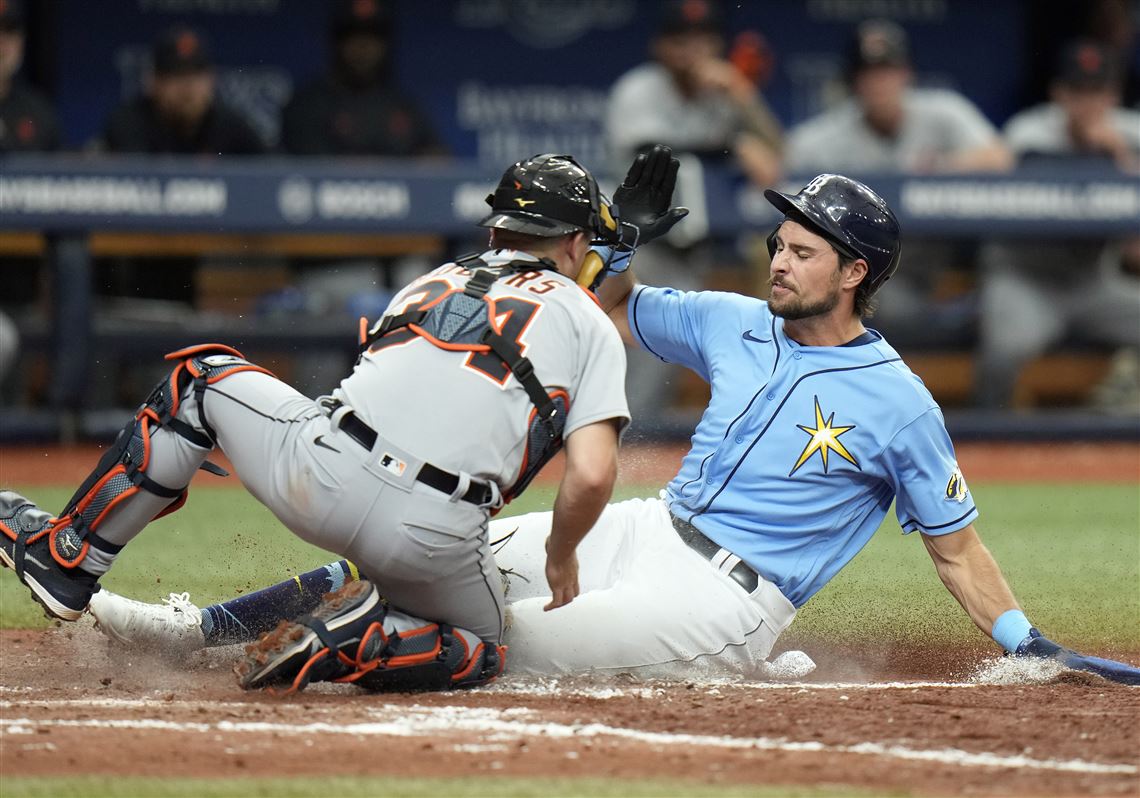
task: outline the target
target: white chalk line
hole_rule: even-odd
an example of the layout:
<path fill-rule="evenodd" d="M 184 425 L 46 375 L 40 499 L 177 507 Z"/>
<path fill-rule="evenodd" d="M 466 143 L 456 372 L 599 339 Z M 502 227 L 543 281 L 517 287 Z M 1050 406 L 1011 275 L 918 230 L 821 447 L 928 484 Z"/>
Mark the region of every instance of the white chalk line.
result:
<path fill-rule="evenodd" d="M 179 722 L 155 719 L 60 719 L 0 718 L 0 730 L 5 736 L 31 734 L 38 728 L 103 728 L 208 733 L 246 733 L 412 737 L 451 735 L 473 732 L 482 734 L 487 742 L 547 739 L 575 741 L 590 737 L 623 739 L 653 745 L 808 753 L 840 753 L 943 764 L 951 766 L 1039 770 L 1106 775 L 1136 775 L 1137 766 L 1076 760 L 1035 759 L 1024 755 L 1004 756 L 988 753 L 974 753 L 952 748 L 922 749 L 868 742 L 852 745 L 831 745 L 814 741 L 799 742 L 767 737 L 750 738 L 652 732 L 598 724 L 564 724 L 523 720 L 539 713 L 525 708 L 508 709 L 387 705 L 368 708 L 368 715 L 397 719 L 345 724 L 319 722 L 298 724 L 258 721 Z"/>
<path fill-rule="evenodd" d="M 480 692 L 529 695 L 559 695 L 603 699 L 633 697 L 656 697 L 679 688 L 679 683 L 631 685 L 618 687 L 581 685 L 553 678 L 545 679 L 502 680 L 480 689 Z M 993 684 L 973 682 L 943 682 L 931 681 L 866 683 L 858 682 L 746 682 L 726 680 L 701 682 L 697 687 L 715 695 L 721 687 L 733 690 L 857 691 L 864 690 L 912 690 L 938 688 L 971 689 L 997 686 Z M 44 700 L 29 698 L 21 700 L 0 700 L 0 708 L 35 702 L 44 706 L 56 704 L 62 706 L 69 702 L 88 703 L 94 706 L 153 706 L 186 703 L 181 700 L 92 698 Z M 44 692 L 58 692 L 58 688 L 42 688 L 0 685 L 0 695 L 32 696 Z M 244 707 L 250 704 L 239 702 L 208 702 L 211 706 Z M 317 692 L 322 685 L 311 686 L 309 692 Z"/>

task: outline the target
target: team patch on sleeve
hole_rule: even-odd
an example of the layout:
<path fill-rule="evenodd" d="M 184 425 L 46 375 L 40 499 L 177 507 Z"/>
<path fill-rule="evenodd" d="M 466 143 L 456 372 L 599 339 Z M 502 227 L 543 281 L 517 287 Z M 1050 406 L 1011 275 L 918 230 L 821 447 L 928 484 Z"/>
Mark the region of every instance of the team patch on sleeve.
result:
<path fill-rule="evenodd" d="M 961 503 L 965 501 L 968 495 L 969 490 L 960 468 L 956 466 L 953 471 L 948 480 L 945 490 L 945 500 Z"/>

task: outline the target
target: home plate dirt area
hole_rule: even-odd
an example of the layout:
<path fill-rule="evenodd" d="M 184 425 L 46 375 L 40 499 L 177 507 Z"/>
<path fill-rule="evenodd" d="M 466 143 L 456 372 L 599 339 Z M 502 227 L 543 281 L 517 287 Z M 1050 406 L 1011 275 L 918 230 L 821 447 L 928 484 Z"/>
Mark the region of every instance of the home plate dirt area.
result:
<path fill-rule="evenodd" d="M 366 694 L 347 686 L 317 685 L 287 699 L 241 691 L 230 671 L 237 648 L 205 651 L 180 664 L 114 652 L 86 622 L 45 631 L 15 630 L 0 632 L 0 771 L 20 776 L 111 775 L 210 777 L 317 775 L 601 777 L 767 785 L 830 785 L 926 795 L 1135 795 L 1140 793 L 1140 690 L 1057 669 L 1053 663 L 994 659 L 988 651 L 956 652 L 953 673 L 942 651 L 833 652 L 804 682 L 732 684 L 635 682 L 627 678 L 559 680 L 506 677 L 486 688 L 442 694 Z"/>

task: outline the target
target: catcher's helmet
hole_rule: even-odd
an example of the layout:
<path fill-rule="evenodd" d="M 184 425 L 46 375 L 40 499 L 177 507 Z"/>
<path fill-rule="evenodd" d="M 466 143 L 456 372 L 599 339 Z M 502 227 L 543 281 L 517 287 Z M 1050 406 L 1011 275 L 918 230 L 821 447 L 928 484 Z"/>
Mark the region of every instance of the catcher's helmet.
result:
<path fill-rule="evenodd" d="M 618 227 L 611 214 L 609 203 L 601 193 L 593 176 L 568 155 L 540 154 L 514 164 L 505 171 L 494 193 L 485 198 L 493 211 L 479 222 L 479 226 L 504 229 L 535 236 L 552 237 L 583 231 L 589 233 L 595 241 L 611 243 L 617 240 Z"/>
<path fill-rule="evenodd" d="M 901 250 L 899 224 L 894 214 L 881 197 L 861 182 L 837 174 L 820 174 L 794 196 L 769 189 L 764 192 L 765 198 L 788 218 L 802 224 L 828 240 L 843 256 L 864 259 L 868 265 L 868 295 L 872 295 L 898 268 Z M 769 255 L 774 257 L 776 245 L 774 230 L 767 239 Z"/>

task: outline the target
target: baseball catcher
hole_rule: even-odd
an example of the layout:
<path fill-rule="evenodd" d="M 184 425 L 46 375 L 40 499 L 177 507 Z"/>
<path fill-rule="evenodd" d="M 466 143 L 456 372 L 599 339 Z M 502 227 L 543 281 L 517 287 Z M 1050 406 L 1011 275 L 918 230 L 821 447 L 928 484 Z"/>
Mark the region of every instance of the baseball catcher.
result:
<path fill-rule="evenodd" d="M 435 689 L 482 684 L 504 667 L 504 596 L 487 532 L 490 514 L 523 491 L 543 464 L 563 448 L 567 457 L 542 570 L 550 589 L 547 608 L 565 606 L 580 593 L 576 550 L 612 494 L 619 434 L 627 421 L 622 342 L 591 291 L 639 246 L 663 234 L 686 213 L 669 207 L 677 167 L 665 153 L 647 169 L 642 155 L 623 188 L 621 209 L 602 195 L 593 176 L 569 156 L 544 153 L 508 167 L 489 201 L 490 250 L 442 265 L 404 288 L 376 324 L 362 324 L 358 364 L 329 397 L 308 399 L 236 350 L 218 343 L 193 346 L 170 354 L 171 372 L 152 392 L 60 514 L 53 516 L 13 492 L 0 492 L 0 561 L 15 572 L 50 617 L 73 622 L 83 613 L 118 553 L 153 519 L 180 508 L 192 477 L 216 446 L 229 457 L 246 488 L 297 536 L 355 561 L 372 580 L 353 581 L 252 645 L 236 669 L 243 687 L 283 684 L 294 691 L 317 679 L 351 682 L 373 689 Z M 478 440 L 469 435 L 473 419 L 480 427 Z"/>

